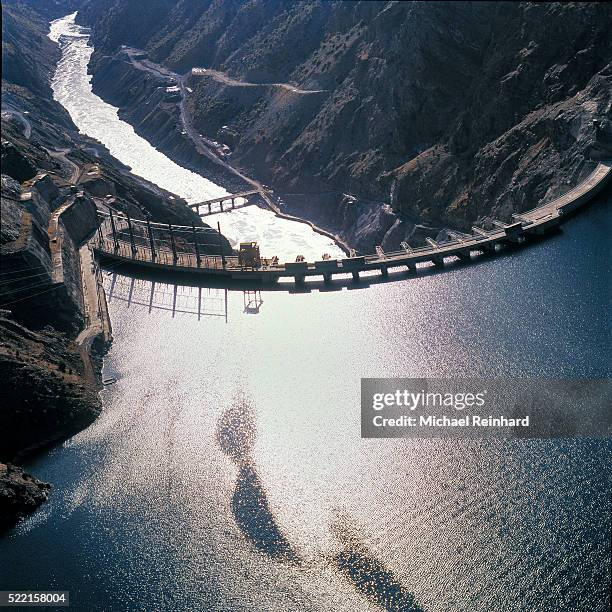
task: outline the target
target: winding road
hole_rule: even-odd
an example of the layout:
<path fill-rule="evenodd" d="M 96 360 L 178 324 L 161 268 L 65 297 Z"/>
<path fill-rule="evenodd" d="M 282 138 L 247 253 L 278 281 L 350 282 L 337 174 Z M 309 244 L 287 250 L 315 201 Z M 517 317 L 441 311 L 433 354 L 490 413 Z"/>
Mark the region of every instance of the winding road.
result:
<path fill-rule="evenodd" d="M 195 67 L 191 69 L 192 76 L 199 76 L 210 77 L 215 80 L 228 86 L 241 87 L 265 87 L 280 88 L 295 94 L 305 95 L 323 93 L 329 90 L 323 89 L 317 89 L 313 90 L 307 89 L 302 89 L 289 83 L 256 83 L 248 82 L 232 78 L 223 72 L 207 68 Z"/>
<path fill-rule="evenodd" d="M 66 155 L 71 152 L 71 149 L 65 148 L 52 150 L 45 148 L 49 155 L 54 158 L 63 160 L 65 163 L 71 167 L 71 174 L 68 180 L 69 184 L 76 185 L 80 179 L 82 170 L 77 164 L 69 159 Z"/>

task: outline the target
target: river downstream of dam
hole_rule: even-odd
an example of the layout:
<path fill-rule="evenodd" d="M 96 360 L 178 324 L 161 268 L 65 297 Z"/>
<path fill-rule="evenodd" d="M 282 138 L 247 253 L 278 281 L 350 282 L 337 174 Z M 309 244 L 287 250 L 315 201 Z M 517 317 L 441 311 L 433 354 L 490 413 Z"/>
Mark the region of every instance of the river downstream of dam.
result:
<path fill-rule="evenodd" d="M 52 84 L 55 99 L 64 106 L 79 129 L 104 144 L 113 156 L 131 168 L 132 172 L 183 198 L 190 204 L 227 195 L 226 190 L 203 177 L 176 164 L 135 133 L 133 127 L 118 118 L 118 109 L 105 102 L 92 92 L 91 77 L 87 71 L 93 47 L 88 44 L 89 36 L 82 27 L 75 23 L 76 12 L 51 23 L 50 38 L 61 45 L 62 53 Z M 311 261 L 319 259 L 324 252 L 334 257 L 343 257 L 343 251 L 329 238 L 315 232 L 309 225 L 277 217 L 273 212 L 253 205 L 230 213 L 208 216 L 206 221 L 214 227 L 219 220 L 223 232 L 235 245 L 241 241 L 258 240 L 264 256 L 278 256 L 281 261 L 292 261 L 299 253 Z"/>
<path fill-rule="evenodd" d="M 603 195 L 555 236 L 521 250 L 475 264 L 450 266 L 444 273 L 424 270 L 406 280 L 366 284 L 351 290 L 333 285 L 325 290 L 243 292 L 209 287 L 188 287 L 131 278 L 117 268 L 104 273 L 115 340 L 105 361 L 104 377 L 117 380 L 102 391 L 104 410 L 95 424 L 26 465 L 31 473 L 55 485 L 50 501 L 0 541 L 1 589 L 69 590 L 73 610 L 339 611 L 417 610 L 441 612 L 602 611 L 609 608 L 612 442 L 601 440 L 365 440 L 360 437 L 360 379 L 366 377 L 608 377 L 610 373 L 610 195 Z M 287 252 L 301 246 L 292 240 L 313 240 L 317 256 L 327 238 L 313 235 L 283 239 Z M 77 72 L 77 53 L 67 43 L 60 68 Z M 117 115 L 100 117 L 99 131 L 117 127 Z M 179 184 L 162 186 L 180 194 Z"/>

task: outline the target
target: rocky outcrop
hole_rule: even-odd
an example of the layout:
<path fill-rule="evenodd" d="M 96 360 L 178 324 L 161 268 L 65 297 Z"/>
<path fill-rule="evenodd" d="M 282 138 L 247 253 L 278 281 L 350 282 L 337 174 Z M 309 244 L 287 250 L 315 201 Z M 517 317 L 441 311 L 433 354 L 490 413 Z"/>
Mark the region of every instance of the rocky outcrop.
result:
<path fill-rule="evenodd" d="M 87 316 L 83 295 L 84 274 L 90 273 L 89 268 L 82 267 L 78 249 L 83 240 L 96 229 L 95 205 L 90 197 L 74 195 L 66 188 L 58 188 L 47 174 L 38 174 L 35 178 L 21 185 L 4 174 L 2 178 L 2 225 L 5 229 L 0 246 L 3 278 L 0 290 L 0 372 L 3 382 L 0 391 L 0 460 L 10 460 L 19 454 L 66 437 L 83 428 L 99 415 L 100 405 L 96 385 L 85 376 L 88 356 L 83 356 L 74 340 L 87 323 Z M 64 223 L 63 214 L 74 206 L 90 212 L 76 213 Z"/>
<path fill-rule="evenodd" d="M 126 44 L 144 48 L 151 59 L 178 73 L 187 73 L 194 65 L 213 69 L 229 77 L 224 81 L 201 73 L 188 76 L 186 108 L 196 129 L 209 139 L 223 139 L 232 149 L 232 163 L 273 186 L 303 217 L 328 219 L 328 228 L 340 231 L 355 244 L 372 246 L 380 238 L 385 216 L 370 214 L 368 202 L 393 206 L 392 241 L 438 232 L 445 227 L 465 228 L 486 216 L 506 218 L 563 192 L 588 174 L 599 157 L 612 155 L 611 140 L 612 43 L 609 34 L 612 18 L 604 3 L 404 2 L 313 2 L 287 4 L 256 0 L 252 2 L 156 2 L 140 20 L 139 1 L 98 0 L 85 2 L 78 18 L 92 27 L 96 53 L 93 72 Z M 345 193 L 357 202 L 359 229 L 346 227 Z M 100 75 L 97 88 L 108 93 L 113 84 Z M 266 83 L 267 87 L 245 88 L 243 83 Z M 125 115 L 132 114 L 129 101 L 123 101 Z M 362 239 L 370 217 L 369 239 Z M 295 91 L 272 84 L 289 83 Z M 140 117 L 141 130 L 148 119 Z"/>
<path fill-rule="evenodd" d="M 91 234 L 95 228 L 95 214 L 85 221 L 85 227 L 72 223 L 72 227 L 65 225 L 60 214 L 67 202 L 73 204 L 74 198 L 58 190 L 46 174 L 41 174 L 16 189 L 16 184 L 6 176 L 3 181 L 2 201 L 7 204 L 7 225 L 13 231 L 0 246 L 0 254 L 2 258 L 3 282 L 0 291 L 0 303 L 15 311 L 21 321 L 34 328 L 50 323 L 63 332 L 77 334 L 83 323 L 83 311 L 80 263 L 77 250 L 82 236 Z M 83 204 L 96 209 L 92 201 L 88 199 Z M 46 308 L 45 316 L 40 316 L 40 308 Z M 2 214 L 3 226 L 5 219 L 5 210 L 3 205 Z"/>
<path fill-rule="evenodd" d="M 79 431 L 91 423 L 99 414 L 101 406 L 96 387 L 89 384 L 85 376 L 85 367 L 77 346 L 72 338 L 50 326 L 34 331 L 17 322 L 12 314 L 5 311 L 0 313 L 0 329 L 2 333 L 2 341 L 0 345 L 0 370 L 3 382 L 0 392 L 2 409 L 0 413 L 0 460 L 11 460 L 30 451 L 63 439 Z"/>
<path fill-rule="evenodd" d="M 32 178 L 36 175 L 36 168 L 28 158 L 20 153 L 16 147 L 11 143 L 7 141 L 2 141 L 2 145 L 1 162 L 4 173 L 8 176 L 12 177 L 19 182 L 22 182 Z"/>
<path fill-rule="evenodd" d="M 11 464 L 0 463 L 0 533 L 14 526 L 18 521 L 34 511 L 43 503 L 47 501 L 51 485 L 35 478 L 18 467 Z"/>
<path fill-rule="evenodd" d="M 15 88 L 22 88 L 40 96 L 46 95 L 48 88 L 48 77 L 59 57 L 59 51 L 43 34 L 46 29 L 46 24 L 39 14 L 27 6 L 22 4 L 18 6 L 11 2 L 5 2 L 2 6 L 2 79 Z"/>

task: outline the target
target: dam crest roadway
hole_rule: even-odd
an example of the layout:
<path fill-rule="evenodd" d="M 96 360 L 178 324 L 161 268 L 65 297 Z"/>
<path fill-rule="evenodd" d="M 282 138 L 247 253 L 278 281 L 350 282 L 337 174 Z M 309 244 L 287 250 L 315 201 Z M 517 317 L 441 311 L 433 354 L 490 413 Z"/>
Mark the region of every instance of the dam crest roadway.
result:
<path fill-rule="evenodd" d="M 347 258 L 332 259 L 324 255 L 320 261 L 308 262 L 298 255 L 296 261 L 281 263 L 275 258 L 257 260 L 257 264 L 245 265 L 239 256 L 201 254 L 202 247 L 215 244 L 205 241 L 219 237 L 211 228 L 199 228 L 167 225 L 132 219 L 108 207 L 108 212 L 100 211 L 101 224 L 90 244 L 102 264 L 125 264 L 141 273 L 162 273 L 166 276 L 205 276 L 233 286 L 260 284 L 274 284 L 282 278 L 293 279 L 296 286 L 303 286 L 307 278 L 320 277 L 327 284 L 335 278 L 351 278 L 358 283 L 361 274 L 378 273 L 385 278 L 392 269 L 415 271 L 419 265 L 431 264 L 442 269 L 449 259 L 471 260 L 473 253 L 496 253 L 500 247 L 522 245 L 531 238 L 538 238 L 558 227 L 568 215 L 586 204 L 603 189 L 612 175 L 612 161 L 601 161 L 586 179 L 565 194 L 528 211 L 513 215 L 513 221 L 506 223 L 492 219 L 490 229 L 474 226 L 471 234 L 448 230 L 449 240 L 439 241 L 427 238 L 427 246 L 413 248 L 403 241 L 401 251 L 386 252 L 378 245 L 375 254 L 358 255 L 352 250 Z M 244 205 L 244 197 L 251 193 L 226 196 L 196 205 L 205 210 L 213 204 L 221 205 L 226 201 L 232 203 L 226 210 Z"/>

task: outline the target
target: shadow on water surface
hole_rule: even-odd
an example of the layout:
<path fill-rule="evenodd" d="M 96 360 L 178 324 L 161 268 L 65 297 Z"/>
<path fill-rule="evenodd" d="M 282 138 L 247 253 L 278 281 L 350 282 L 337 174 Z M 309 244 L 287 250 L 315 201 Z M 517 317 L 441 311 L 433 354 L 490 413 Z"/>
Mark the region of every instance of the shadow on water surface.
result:
<path fill-rule="evenodd" d="M 389 569 L 384 566 L 360 539 L 355 530 L 346 517 L 339 517 L 336 523 L 332 527 L 333 532 L 342 544 L 342 548 L 332 559 L 332 563 L 346 579 L 350 581 L 357 591 L 388 612 L 424 612 L 423 608 L 417 603 L 415 596 L 404 587 Z"/>
<path fill-rule="evenodd" d="M 216 438 L 219 446 L 238 468 L 238 475 L 231 503 L 231 508 L 237 525 L 255 549 L 271 558 L 284 561 L 297 562 L 301 561 L 277 524 L 268 502 L 265 490 L 251 458 L 251 453 L 256 437 L 255 414 L 247 399 L 241 394 L 234 398 L 232 405 L 222 413 L 217 425 Z M 386 568 L 360 540 L 347 518 L 341 518 L 332 526 L 332 530 L 342 545 L 342 550 L 333 556 L 330 563 L 354 586 L 357 591 L 388 612 L 423 612 L 422 608 L 417 604 L 414 595 L 404 588 L 390 570 Z"/>
<path fill-rule="evenodd" d="M 248 464 L 242 466 L 239 472 L 236 486 L 232 500 L 232 510 L 237 524 L 243 533 L 251 542 L 257 550 L 273 558 L 291 561 L 297 561 L 297 557 L 287 540 L 278 527 L 268 503 L 264 489 L 254 467 Z"/>
<path fill-rule="evenodd" d="M 217 442 L 222 451 L 238 466 L 238 474 L 234 493 L 232 497 L 231 508 L 237 525 L 250 543 L 260 552 L 274 559 L 295 562 L 299 560 L 288 541 L 278 526 L 268 502 L 265 490 L 250 456 L 256 435 L 255 415 L 247 399 L 242 394 L 233 400 L 233 405 L 223 412 L 219 420 L 216 434 Z"/>

